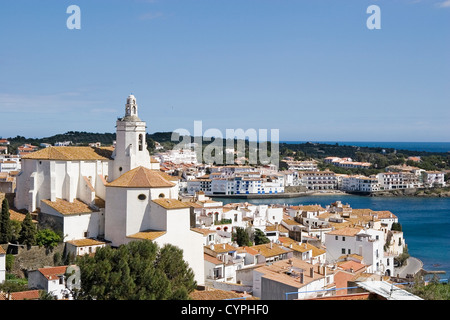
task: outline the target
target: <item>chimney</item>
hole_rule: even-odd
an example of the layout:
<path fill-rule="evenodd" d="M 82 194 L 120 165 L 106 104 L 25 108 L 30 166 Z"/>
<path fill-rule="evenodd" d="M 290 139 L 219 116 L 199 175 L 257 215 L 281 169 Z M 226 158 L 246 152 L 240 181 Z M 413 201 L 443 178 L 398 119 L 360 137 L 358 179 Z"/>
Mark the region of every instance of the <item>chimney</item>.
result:
<path fill-rule="evenodd" d="M 310 277 L 313 278 L 314 278 L 314 269 L 312 266 L 310 269 Z"/>
<path fill-rule="evenodd" d="M 304 282 L 304 276 L 303 272 L 301 272 L 299 278 L 300 283 L 303 284 Z"/>

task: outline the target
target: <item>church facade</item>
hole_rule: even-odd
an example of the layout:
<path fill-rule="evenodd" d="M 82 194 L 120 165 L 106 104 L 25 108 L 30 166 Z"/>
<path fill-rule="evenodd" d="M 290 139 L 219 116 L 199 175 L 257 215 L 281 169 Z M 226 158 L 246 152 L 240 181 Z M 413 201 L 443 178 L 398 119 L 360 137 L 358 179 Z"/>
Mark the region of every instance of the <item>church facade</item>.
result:
<path fill-rule="evenodd" d="M 97 148 L 87 147 L 48 147 L 22 157 L 22 169 L 17 179 L 15 207 L 38 213 L 39 221 L 62 231 L 65 242 L 89 238 L 104 240 L 114 247 L 141 239 L 147 239 L 155 242 L 161 246 L 167 243 L 175 245 L 183 250 L 183 257 L 194 271 L 197 283 L 201 285 L 204 281 L 203 236 L 190 228 L 190 207 L 178 200 L 179 187 L 177 178 L 168 175 L 159 170 L 159 162 L 153 161 L 147 149 L 146 136 L 146 123 L 138 117 L 138 108 L 135 96 L 129 95 L 125 105 L 125 115 L 116 121 L 116 147 Z"/>

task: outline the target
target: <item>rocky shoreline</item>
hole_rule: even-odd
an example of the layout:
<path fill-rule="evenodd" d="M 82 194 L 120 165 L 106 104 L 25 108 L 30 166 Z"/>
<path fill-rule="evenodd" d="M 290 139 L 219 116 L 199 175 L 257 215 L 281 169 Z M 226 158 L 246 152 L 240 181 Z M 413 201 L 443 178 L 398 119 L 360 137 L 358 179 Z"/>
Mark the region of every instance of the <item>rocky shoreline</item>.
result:
<path fill-rule="evenodd" d="M 393 197 L 398 196 L 421 197 L 450 197 L 450 188 L 423 189 L 412 188 L 412 189 L 391 190 L 387 191 L 379 191 L 368 194 L 369 196 L 378 197 Z"/>

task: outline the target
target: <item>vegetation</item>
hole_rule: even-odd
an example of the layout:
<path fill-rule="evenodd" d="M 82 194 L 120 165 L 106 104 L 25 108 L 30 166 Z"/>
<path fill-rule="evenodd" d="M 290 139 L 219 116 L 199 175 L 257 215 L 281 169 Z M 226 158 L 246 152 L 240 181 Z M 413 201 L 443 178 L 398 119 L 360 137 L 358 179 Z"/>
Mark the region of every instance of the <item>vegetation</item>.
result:
<path fill-rule="evenodd" d="M 220 219 L 222 220 L 216 221 L 214 223 L 215 225 L 230 224 L 232 223 L 232 219 Z"/>
<path fill-rule="evenodd" d="M 248 228 L 245 229 L 241 227 L 236 227 L 235 230 L 232 235 L 233 240 L 239 245 L 237 246 L 252 246 L 253 244 L 251 237 L 252 233 L 250 229 Z"/>
<path fill-rule="evenodd" d="M 388 166 L 404 164 L 418 167 L 427 170 L 450 170 L 450 154 L 420 151 L 398 150 L 391 148 L 350 146 L 346 145 L 307 142 L 305 143 L 278 143 L 280 161 L 285 157 L 292 157 L 296 160 L 321 159 L 329 156 L 342 157 L 350 157 L 355 161 L 370 162 L 374 166 L 369 169 L 345 169 L 330 165 L 321 164 L 322 168 L 327 168 L 337 173 L 358 174 L 370 175 L 378 173 Z M 116 138 L 116 133 L 98 133 L 70 131 L 65 133 L 43 138 L 26 138 L 22 136 L 17 136 L 13 138 L 7 138 L 10 142 L 10 152 L 15 153 L 18 146 L 27 143 L 38 146 L 42 143 L 48 143 L 53 144 L 58 141 L 71 141 L 75 145 L 86 145 L 90 143 L 99 142 L 103 145 L 111 145 Z M 146 136 L 147 143 L 150 153 L 155 152 L 155 140 L 167 149 L 171 149 L 181 141 L 195 142 L 193 136 L 181 136 L 176 133 L 168 132 L 157 132 Z M 211 144 L 225 148 L 228 144 L 232 143 L 235 150 L 238 150 L 238 139 L 228 139 L 215 138 L 202 142 L 202 151 L 206 150 L 215 158 L 225 164 L 227 162 L 224 154 L 216 154 L 216 150 L 211 151 Z M 250 145 L 248 140 L 244 140 L 244 154 L 238 155 L 248 157 Z M 258 147 L 266 148 L 268 157 L 270 157 L 272 146 L 270 141 L 265 145 L 258 144 Z M 421 156 L 421 162 L 416 162 L 406 159 L 410 156 Z M 216 160 L 216 164 L 221 163 Z M 258 156 L 258 164 L 260 159 Z"/>
<path fill-rule="evenodd" d="M 446 283 L 440 283 L 438 278 L 436 275 L 427 285 L 423 280 L 416 278 L 413 286 L 405 289 L 409 291 L 413 294 L 418 296 L 426 300 L 450 300 L 450 286 Z"/>
<path fill-rule="evenodd" d="M 7 254 L 6 256 L 5 267 L 7 272 L 11 272 L 13 268 L 15 259 L 15 256 L 12 254 Z"/>
<path fill-rule="evenodd" d="M 406 247 L 403 249 L 403 253 L 394 258 L 395 262 L 396 260 L 400 268 L 403 264 L 404 266 L 407 260 L 410 256 Z"/>
<path fill-rule="evenodd" d="M 32 220 L 31 214 L 28 211 L 27 213 L 24 220 L 23 220 L 19 236 L 19 242 L 22 244 L 27 245 L 27 247 L 31 247 L 31 246 L 36 244 L 36 240 L 37 230 L 35 225 Z"/>
<path fill-rule="evenodd" d="M 152 241 L 134 241 L 115 249 L 108 246 L 97 250 L 95 256 L 86 255 L 78 258 L 77 264 L 80 268 L 80 288 L 74 291 L 75 298 L 81 300 L 184 300 L 189 299 L 189 295 L 196 287 L 193 271 L 183 259 L 182 250 L 170 244 L 165 245 L 161 248 Z"/>
<path fill-rule="evenodd" d="M 57 233 L 50 229 L 42 229 L 37 232 L 36 237 L 36 244 L 40 246 L 40 247 L 44 246 L 46 248 L 50 250 L 57 246 L 60 241 L 61 243 L 61 236 L 57 234 Z"/>
<path fill-rule="evenodd" d="M 6 276 L 5 282 L 2 284 L 0 284 L 0 292 L 2 291 L 7 293 L 16 292 L 27 291 L 28 289 L 28 283 L 27 279 L 19 278 L 12 274 L 7 273 Z"/>
<path fill-rule="evenodd" d="M 8 199 L 4 198 L 2 202 L 0 220 L 0 243 L 8 243 L 11 241 L 12 237 L 12 232 L 10 216 Z"/>
<path fill-rule="evenodd" d="M 264 243 L 269 243 L 270 241 L 260 229 L 255 229 L 254 235 L 254 239 L 255 245 L 266 244 Z"/>

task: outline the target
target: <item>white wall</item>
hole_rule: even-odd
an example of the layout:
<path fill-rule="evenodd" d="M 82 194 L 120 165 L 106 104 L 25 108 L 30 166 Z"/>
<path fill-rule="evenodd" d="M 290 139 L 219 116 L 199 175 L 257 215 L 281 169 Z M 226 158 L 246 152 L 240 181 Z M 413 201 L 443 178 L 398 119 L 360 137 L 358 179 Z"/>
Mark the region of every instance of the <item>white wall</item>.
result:
<path fill-rule="evenodd" d="M 1 254 L 0 252 L 0 284 L 4 282 L 6 278 L 6 254 Z"/>

